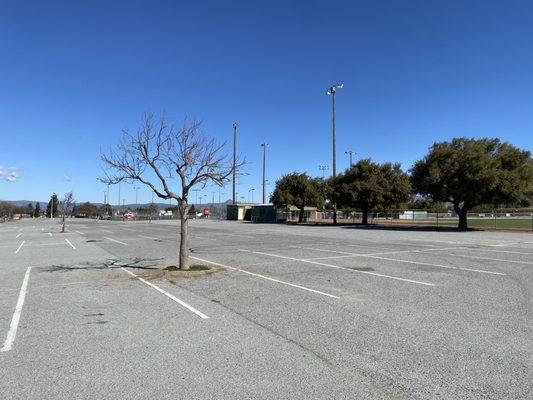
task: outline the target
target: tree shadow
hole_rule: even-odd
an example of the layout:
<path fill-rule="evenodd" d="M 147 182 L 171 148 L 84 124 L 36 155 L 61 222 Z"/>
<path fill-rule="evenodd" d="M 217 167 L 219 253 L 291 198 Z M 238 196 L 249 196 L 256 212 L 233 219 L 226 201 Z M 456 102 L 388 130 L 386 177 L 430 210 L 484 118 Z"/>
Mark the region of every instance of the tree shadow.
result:
<path fill-rule="evenodd" d="M 466 229 L 466 230 L 455 227 L 447 226 L 426 226 L 410 225 L 406 226 L 400 225 L 387 225 L 371 224 L 367 225 L 346 223 L 340 223 L 336 225 L 332 224 L 319 224 L 304 223 L 297 226 L 316 227 L 339 227 L 345 229 L 350 229 L 370 231 L 395 231 L 418 232 L 462 232 L 483 231 L 483 229 L 471 228 Z"/>

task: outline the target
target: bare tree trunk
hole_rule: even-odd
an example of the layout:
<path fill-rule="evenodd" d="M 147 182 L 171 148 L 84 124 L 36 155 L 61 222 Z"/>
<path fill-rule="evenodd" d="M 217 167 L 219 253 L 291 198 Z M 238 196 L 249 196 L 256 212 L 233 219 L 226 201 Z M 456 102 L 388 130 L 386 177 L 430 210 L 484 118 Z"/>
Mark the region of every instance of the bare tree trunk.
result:
<path fill-rule="evenodd" d="M 368 225 L 368 210 L 363 209 L 362 212 L 362 224 L 364 225 Z"/>
<path fill-rule="evenodd" d="M 462 230 L 466 230 L 468 229 L 467 218 L 467 213 L 468 211 L 464 209 L 464 206 L 462 210 L 461 208 L 458 213 L 456 210 L 456 214 L 457 213 L 459 218 L 458 229 Z"/>
<path fill-rule="evenodd" d="M 466 230 L 468 229 L 467 218 L 468 208 L 464 204 L 462 208 L 458 206 L 460 205 L 458 204 L 454 204 L 454 210 L 458 216 L 459 218 L 458 229 L 462 230 Z"/>
<path fill-rule="evenodd" d="M 188 234 L 188 205 L 183 199 L 179 206 L 180 218 L 181 222 L 180 231 L 180 239 L 179 262 L 179 268 L 183 270 L 189 270 L 189 257 Z"/>
<path fill-rule="evenodd" d="M 304 207 L 302 207 L 301 209 L 300 207 L 299 218 L 298 222 L 301 223 L 303 222 L 305 211 L 304 212 Z"/>
<path fill-rule="evenodd" d="M 65 215 L 63 212 L 62 219 L 62 233 L 66 232 L 65 231 Z"/>

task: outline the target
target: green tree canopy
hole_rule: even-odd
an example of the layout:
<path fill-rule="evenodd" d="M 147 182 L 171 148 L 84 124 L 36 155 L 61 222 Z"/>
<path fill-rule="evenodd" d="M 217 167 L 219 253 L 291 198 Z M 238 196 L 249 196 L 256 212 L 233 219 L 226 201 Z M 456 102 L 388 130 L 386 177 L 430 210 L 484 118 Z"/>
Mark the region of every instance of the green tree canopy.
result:
<path fill-rule="evenodd" d="M 40 211 L 41 211 L 40 207 L 40 203 L 38 202 L 36 202 L 33 215 L 36 219 L 37 218 L 40 216 Z"/>
<path fill-rule="evenodd" d="M 332 180 L 330 182 L 330 188 L 329 193 L 332 201 L 337 203 L 340 207 L 344 207 L 360 209 L 363 213 L 362 224 L 368 224 L 368 213 L 377 207 L 385 208 L 396 206 L 409 200 L 410 191 L 409 178 L 407 174 L 401 170 L 400 165 L 388 163 L 380 164 L 372 162 L 369 158 L 360 161 Z"/>
<path fill-rule="evenodd" d="M 299 222 L 303 221 L 305 206 L 314 206 L 319 207 L 324 201 L 324 190 L 323 186 L 318 179 L 311 178 L 305 173 L 300 173 L 294 172 L 284 176 L 276 181 L 276 186 L 270 200 L 275 206 L 288 206 L 292 205 L 300 208 Z"/>
<path fill-rule="evenodd" d="M 47 217 L 51 217 L 51 211 L 53 214 L 53 216 L 57 216 L 58 209 L 58 205 L 59 201 L 57 195 L 54 193 L 52 196 L 51 200 L 49 201 L 47 206 L 46 213 Z"/>
<path fill-rule="evenodd" d="M 533 160 L 530 152 L 521 150 L 507 143 L 503 143 L 496 139 L 478 139 L 456 138 L 449 142 L 440 142 L 433 145 L 425 158 L 415 163 L 412 169 L 411 181 L 414 191 L 419 194 L 431 196 L 432 200 L 452 203 L 455 211 L 459 217 L 459 229 L 467 229 L 467 214 L 473 207 L 485 203 L 497 204 L 523 201 L 532 190 L 533 180 Z"/>

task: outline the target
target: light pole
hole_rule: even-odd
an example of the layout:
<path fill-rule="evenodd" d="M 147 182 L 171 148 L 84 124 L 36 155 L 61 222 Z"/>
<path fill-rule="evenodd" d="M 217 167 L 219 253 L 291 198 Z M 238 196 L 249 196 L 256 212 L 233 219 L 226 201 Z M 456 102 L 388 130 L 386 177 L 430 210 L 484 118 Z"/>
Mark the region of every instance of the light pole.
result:
<path fill-rule="evenodd" d="M 252 188 L 248 190 L 249 199 L 250 201 L 250 192 L 251 194 L 251 202 L 253 205 L 253 196 L 255 188 Z"/>
<path fill-rule="evenodd" d="M 233 122 L 232 126 L 233 126 L 234 133 L 233 154 L 233 168 L 232 172 L 233 188 L 233 196 L 232 200 L 233 204 L 236 204 L 237 197 L 236 190 L 236 166 L 237 138 L 237 123 Z"/>
<path fill-rule="evenodd" d="M 121 185 L 119 181 L 118 186 L 118 203 L 119 212 L 120 214 L 121 203 L 120 205 L 121 201 L 120 203 L 121 195 Z"/>
<path fill-rule="evenodd" d="M 50 201 L 51 205 L 50 212 L 51 214 L 51 219 L 55 218 L 54 217 L 54 200 L 55 192 L 52 193 L 51 202 Z"/>
<path fill-rule="evenodd" d="M 325 179 L 325 171 L 329 170 L 329 166 L 327 165 L 319 165 L 319 170 L 322 171 L 322 177 L 324 181 Z"/>
<path fill-rule="evenodd" d="M 353 154 L 357 154 L 351 150 L 347 150 L 349 151 L 345 151 L 345 154 L 349 155 L 349 163 L 350 169 L 353 165 L 352 158 Z"/>
<path fill-rule="evenodd" d="M 196 195 L 195 200 L 195 204 L 198 204 L 198 193 L 199 189 L 193 189 L 194 193 L 195 191 L 195 197 Z"/>
<path fill-rule="evenodd" d="M 107 215 L 107 210 L 106 195 L 107 192 L 105 190 L 103 191 L 104 197 L 103 203 L 104 211 Z"/>
<path fill-rule="evenodd" d="M 337 89 L 343 89 L 343 84 L 337 83 L 328 89 L 326 92 L 327 95 L 332 97 L 332 134 L 333 156 L 332 173 L 332 177 L 335 178 L 336 176 L 336 109 L 335 96 Z M 333 223 L 337 225 L 337 205 L 335 202 L 333 205 Z"/>
<path fill-rule="evenodd" d="M 137 207 L 138 208 L 139 208 L 138 205 L 138 189 L 139 191 L 140 187 L 134 187 L 134 189 L 136 193 L 136 199 L 135 203 Z"/>
<path fill-rule="evenodd" d="M 261 144 L 263 148 L 263 166 L 262 185 L 262 204 L 266 204 L 266 149 L 268 145 L 266 142 Z"/>

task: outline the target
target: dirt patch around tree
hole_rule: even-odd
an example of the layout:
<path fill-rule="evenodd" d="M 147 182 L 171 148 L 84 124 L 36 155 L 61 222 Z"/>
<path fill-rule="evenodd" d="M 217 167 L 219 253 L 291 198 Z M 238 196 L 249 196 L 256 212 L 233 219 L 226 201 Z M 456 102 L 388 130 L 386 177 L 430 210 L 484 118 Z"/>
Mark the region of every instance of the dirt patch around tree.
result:
<path fill-rule="evenodd" d="M 189 271 L 181 270 L 175 266 L 168 266 L 155 269 L 148 269 L 139 270 L 135 272 L 137 276 L 147 280 L 165 279 L 171 282 L 176 282 L 182 279 L 189 278 L 197 278 L 227 270 L 224 268 L 212 265 L 206 266 L 193 265 Z"/>

